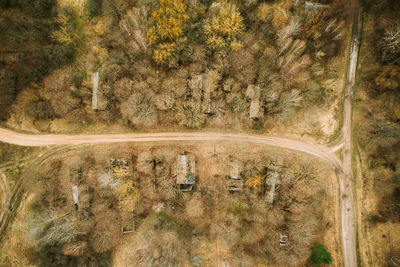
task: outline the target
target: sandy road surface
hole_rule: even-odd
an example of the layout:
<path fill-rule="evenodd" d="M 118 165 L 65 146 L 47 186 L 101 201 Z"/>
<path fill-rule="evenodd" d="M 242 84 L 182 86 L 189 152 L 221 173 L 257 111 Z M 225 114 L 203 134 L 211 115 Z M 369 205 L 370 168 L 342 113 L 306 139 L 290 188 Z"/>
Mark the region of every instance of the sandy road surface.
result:
<path fill-rule="evenodd" d="M 334 168 L 343 168 L 340 160 L 333 154 L 329 148 L 321 145 L 305 143 L 299 141 L 276 137 L 257 135 L 234 133 L 200 132 L 177 132 L 129 134 L 111 134 L 89 135 L 34 135 L 18 133 L 7 129 L 0 129 L 0 141 L 3 142 L 24 146 L 69 145 L 111 143 L 161 142 L 180 141 L 226 141 L 245 142 L 275 146 L 288 149 L 299 151 L 310 154 L 319 158 L 330 164 Z"/>
<path fill-rule="evenodd" d="M 342 243 L 343 247 L 344 259 L 345 266 L 357 266 L 356 239 L 356 215 L 354 195 L 354 187 L 352 167 L 352 155 L 351 151 L 352 147 L 352 99 L 354 94 L 354 90 L 359 52 L 360 40 L 362 29 L 362 9 L 356 5 L 356 1 L 354 1 L 355 5 L 354 10 L 354 17 L 349 66 L 347 75 L 344 106 L 344 119 L 342 128 L 343 138 L 343 147 L 342 152 L 344 179 L 343 180 L 343 188 L 340 189 L 342 195 L 341 206 Z"/>

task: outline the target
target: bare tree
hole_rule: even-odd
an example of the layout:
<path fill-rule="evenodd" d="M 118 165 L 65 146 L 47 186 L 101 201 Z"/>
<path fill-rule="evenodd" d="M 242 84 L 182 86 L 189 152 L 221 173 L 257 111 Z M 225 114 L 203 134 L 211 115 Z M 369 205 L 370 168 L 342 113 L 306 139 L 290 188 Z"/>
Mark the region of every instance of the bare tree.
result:
<path fill-rule="evenodd" d="M 143 8 L 133 8 L 129 10 L 120 22 L 120 27 L 122 31 L 127 33 L 132 42 L 133 46 L 136 50 L 140 50 L 144 52 L 148 51 L 147 33 L 149 26 L 148 20 L 147 13 L 146 9 L 142 7 Z"/>
<path fill-rule="evenodd" d="M 197 107 L 196 103 L 192 100 L 190 100 L 183 103 L 179 108 L 178 106 L 177 118 L 180 125 L 185 126 L 191 128 L 201 128 L 205 121 L 205 115 L 200 111 L 200 107 Z"/>
<path fill-rule="evenodd" d="M 134 125 L 138 127 L 146 127 L 154 125 L 157 121 L 157 116 L 155 108 L 153 104 L 153 98 L 150 92 L 143 92 L 134 94 L 121 104 L 120 109 L 123 116 L 127 119 Z"/>
<path fill-rule="evenodd" d="M 78 234 L 78 230 L 75 226 L 74 222 L 73 217 L 70 213 L 63 214 L 59 211 L 51 209 L 41 213 L 41 214 L 36 217 L 31 222 L 29 236 L 40 245 L 45 246 L 63 245 L 63 244 L 72 242 L 76 239 Z"/>
<path fill-rule="evenodd" d="M 117 180 L 112 173 L 111 169 L 107 171 L 102 171 L 98 176 L 98 181 L 101 186 L 106 187 L 108 186 L 109 187 L 113 189 L 117 188 L 120 184 L 120 181 Z"/>
<path fill-rule="evenodd" d="M 380 46 L 383 52 L 384 57 L 386 57 L 390 54 L 399 54 L 400 52 L 400 22 L 390 22 L 389 26 L 387 27 L 386 28 L 383 36 L 381 41 L 380 42 Z"/>
<path fill-rule="evenodd" d="M 283 42 L 285 40 L 290 37 L 294 37 L 298 35 L 300 33 L 301 27 L 302 26 L 299 18 L 295 17 L 291 17 L 289 20 L 288 25 L 280 30 L 279 30 L 278 34 L 279 42 Z"/>

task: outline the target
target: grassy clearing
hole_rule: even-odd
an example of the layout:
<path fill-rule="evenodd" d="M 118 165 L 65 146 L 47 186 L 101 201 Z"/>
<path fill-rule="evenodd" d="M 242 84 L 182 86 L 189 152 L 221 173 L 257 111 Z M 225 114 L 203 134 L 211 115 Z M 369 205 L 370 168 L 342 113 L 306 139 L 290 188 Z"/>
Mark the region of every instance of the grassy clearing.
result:
<path fill-rule="evenodd" d="M 24 158 L 37 151 L 38 151 L 38 148 L 19 146 L 14 145 L 0 142 L 0 166 L 19 161 L 20 160 Z"/>
<path fill-rule="evenodd" d="M 26 166 L 39 151 L 43 150 L 43 148 L 29 147 L 18 146 L 4 143 L 0 143 L 0 166 L 5 174 L 9 183 L 10 188 L 13 188 L 24 171 Z"/>

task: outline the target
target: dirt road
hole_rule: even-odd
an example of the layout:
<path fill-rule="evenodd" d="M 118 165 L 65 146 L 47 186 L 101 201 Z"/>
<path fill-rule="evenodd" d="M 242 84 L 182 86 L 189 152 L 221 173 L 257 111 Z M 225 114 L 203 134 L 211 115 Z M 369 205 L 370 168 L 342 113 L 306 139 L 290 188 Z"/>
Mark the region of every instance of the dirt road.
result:
<path fill-rule="evenodd" d="M 353 10 L 355 10 L 352 35 L 350 58 L 346 82 L 347 84 L 345 92 L 344 111 L 344 119 L 342 129 L 343 142 L 342 156 L 343 162 L 344 182 L 343 186 L 340 190 L 342 195 L 341 213 L 342 235 L 343 254 L 345 266 L 357 266 L 356 241 L 356 220 L 355 216 L 356 212 L 355 208 L 354 191 L 354 186 L 352 166 L 352 99 L 354 94 L 354 90 L 359 52 L 360 41 L 362 29 L 362 9 L 356 5 Z"/>
<path fill-rule="evenodd" d="M 353 189 L 353 183 L 351 151 L 352 107 L 352 98 L 354 87 L 361 29 L 361 10 L 355 17 L 353 29 L 349 67 L 346 83 L 345 95 L 344 120 L 342 128 L 341 140 L 332 148 L 320 145 L 307 143 L 283 138 L 260 135 L 233 133 L 193 132 L 184 132 L 136 134 L 114 134 L 92 135 L 33 135 L 14 132 L 6 129 L 0 129 L 0 141 L 23 146 L 73 145 L 86 144 L 115 143 L 158 142 L 185 141 L 219 141 L 246 142 L 256 144 L 273 146 L 303 152 L 317 157 L 329 164 L 336 172 L 340 188 L 341 198 L 341 232 L 343 256 L 345 266 L 357 266 L 356 239 L 355 214 L 355 207 Z M 343 161 L 334 153 L 341 149 Z"/>
<path fill-rule="evenodd" d="M 319 157 L 329 164 L 334 168 L 342 168 L 342 164 L 335 154 L 333 154 L 329 148 L 321 145 L 305 143 L 299 141 L 276 137 L 259 135 L 232 133 L 202 132 L 171 132 L 161 133 L 119 134 L 82 135 L 32 135 L 19 133 L 6 129 L 0 129 L 0 141 L 23 146 L 37 146 L 60 145 L 95 144 L 105 143 L 156 142 L 185 141 L 224 141 L 245 142 L 275 146 L 279 147 L 304 152 Z"/>

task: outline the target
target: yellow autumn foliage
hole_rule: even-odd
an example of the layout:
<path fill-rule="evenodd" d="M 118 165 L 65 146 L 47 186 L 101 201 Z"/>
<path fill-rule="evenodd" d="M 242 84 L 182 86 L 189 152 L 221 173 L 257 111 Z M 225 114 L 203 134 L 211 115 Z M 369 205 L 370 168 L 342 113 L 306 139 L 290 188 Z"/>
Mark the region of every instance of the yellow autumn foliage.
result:
<path fill-rule="evenodd" d="M 126 177 L 130 175 L 130 174 L 129 170 L 127 170 L 120 166 L 115 166 L 113 169 L 114 176 L 120 179 L 126 178 Z"/>
<path fill-rule="evenodd" d="M 262 21 L 267 21 L 269 17 L 273 11 L 267 3 L 261 3 L 258 7 L 258 13 L 257 11 L 258 18 Z"/>
<path fill-rule="evenodd" d="M 160 7 L 151 13 L 153 24 L 150 28 L 147 33 L 149 44 L 154 47 L 153 59 L 160 64 L 165 63 L 175 50 L 176 45 L 175 41 L 182 36 L 185 23 L 189 18 L 186 4 L 184 0 L 160 0 Z"/>
<path fill-rule="evenodd" d="M 109 55 L 107 49 L 96 45 L 94 46 L 93 47 L 93 51 L 96 53 L 99 60 L 100 64 L 102 64 L 108 59 Z"/>
<path fill-rule="evenodd" d="M 251 178 L 247 180 L 246 179 L 245 185 L 249 187 L 254 188 L 261 186 L 263 183 L 263 178 L 260 176 L 256 176 Z"/>
<path fill-rule="evenodd" d="M 237 8 L 234 4 L 227 2 L 222 2 L 218 3 L 214 3 L 211 8 L 218 11 L 214 15 L 204 23 L 203 28 L 205 34 L 207 38 L 207 42 L 209 46 L 213 49 L 218 49 L 224 47 L 228 42 L 228 44 L 240 33 L 244 30 L 243 19 L 239 12 Z"/>
<path fill-rule="evenodd" d="M 100 37 L 102 37 L 106 35 L 107 33 L 107 28 L 105 22 L 102 20 L 100 21 L 95 25 L 94 30 L 96 34 Z"/>
<path fill-rule="evenodd" d="M 237 40 L 233 40 L 230 45 L 232 51 L 235 52 L 236 52 L 243 48 L 243 46 L 241 42 Z"/>
<path fill-rule="evenodd" d="M 207 43 L 209 47 L 215 50 L 223 48 L 226 44 L 224 38 L 219 36 L 213 35 L 212 35 L 207 38 Z"/>
<path fill-rule="evenodd" d="M 287 11 L 283 8 L 279 6 L 275 6 L 274 8 L 273 6 L 273 14 L 272 23 L 275 29 L 279 29 L 288 21 L 289 17 L 289 15 Z"/>
<path fill-rule="evenodd" d="M 57 17 L 57 21 L 59 25 L 58 29 L 51 33 L 51 37 L 55 40 L 61 43 L 74 46 L 74 47 L 78 46 L 82 38 L 82 27 L 76 10 L 71 7 L 70 8 L 63 10 L 59 12 Z"/>
<path fill-rule="evenodd" d="M 117 189 L 116 193 L 121 209 L 130 211 L 131 210 L 132 210 L 135 205 L 140 201 L 141 195 L 140 191 L 136 184 L 131 180 L 127 179 L 125 179 L 121 181 L 120 185 Z"/>
<path fill-rule="evenodd" d="M 172 55 L 175 50 L 176 43 L 171 43 L 165 42 L 167 43 L 162 43 L 157 46 L 154 50 L 153 55 L 153 59 L 159 64 L 165 63 L 170 56 L 172 56 Z"/>

